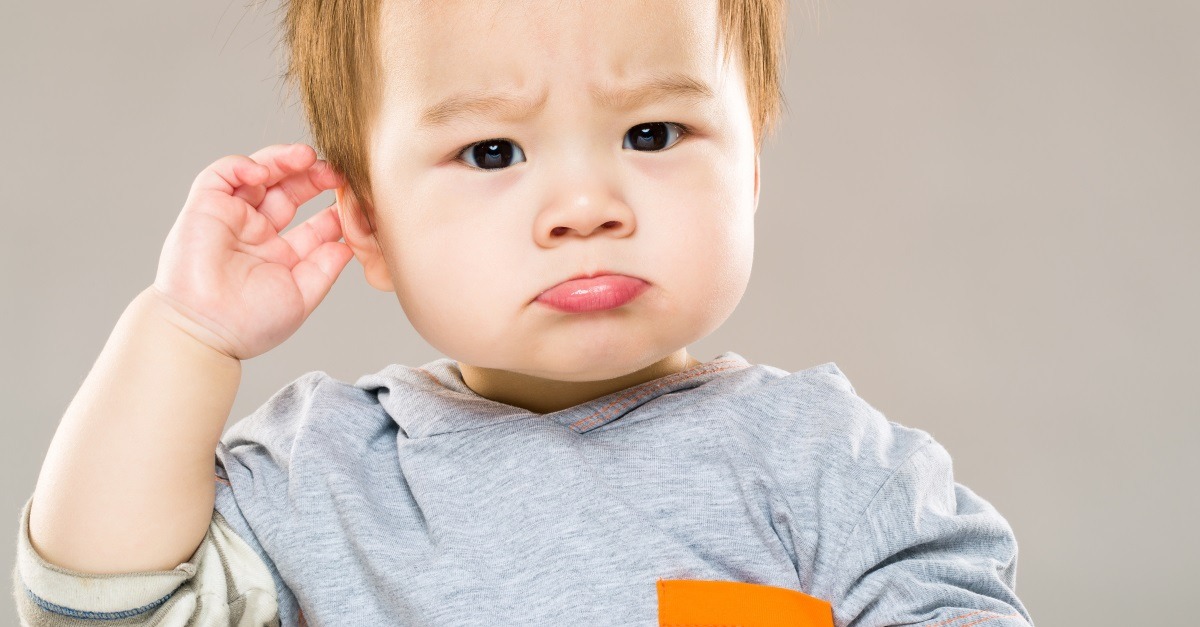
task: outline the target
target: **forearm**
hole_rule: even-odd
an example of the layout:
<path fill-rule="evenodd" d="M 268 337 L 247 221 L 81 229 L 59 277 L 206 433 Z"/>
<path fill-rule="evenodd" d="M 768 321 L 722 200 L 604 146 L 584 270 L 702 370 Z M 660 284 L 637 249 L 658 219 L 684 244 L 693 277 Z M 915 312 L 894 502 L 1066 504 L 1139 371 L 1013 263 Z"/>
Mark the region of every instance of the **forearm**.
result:
<path fill-rule="evenodd" d="M 214 350 L 189 334 L 163 303 L 145 290 L 125 309 L 93 367 L 61 419 L 41 469 L 30 512 L 30 538 L 36 550 L 50 563 L 87 573 L 119 573 L 146 570 L 169 570 L 191 557 L 203 539 L 212 516 L 215 493 L 213 477 L 214 453 L 240 383 L 241 361 Z"/>

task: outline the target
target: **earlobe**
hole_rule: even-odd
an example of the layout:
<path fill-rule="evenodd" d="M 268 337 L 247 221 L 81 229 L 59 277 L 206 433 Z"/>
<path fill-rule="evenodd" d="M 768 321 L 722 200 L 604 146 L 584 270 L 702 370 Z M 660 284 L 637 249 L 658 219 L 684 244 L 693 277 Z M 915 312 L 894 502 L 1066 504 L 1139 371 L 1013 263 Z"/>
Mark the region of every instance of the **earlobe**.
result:
<path fill-rule="evenodd" d="M 365 277 L 369 285 L 381 291 L 395 291 L 393 283 L 376 234 L 361 207 L 348 187 L 343 186 L 335 189 L 339 215 L 342 224 L 343 238 L 363 268 Z"/>

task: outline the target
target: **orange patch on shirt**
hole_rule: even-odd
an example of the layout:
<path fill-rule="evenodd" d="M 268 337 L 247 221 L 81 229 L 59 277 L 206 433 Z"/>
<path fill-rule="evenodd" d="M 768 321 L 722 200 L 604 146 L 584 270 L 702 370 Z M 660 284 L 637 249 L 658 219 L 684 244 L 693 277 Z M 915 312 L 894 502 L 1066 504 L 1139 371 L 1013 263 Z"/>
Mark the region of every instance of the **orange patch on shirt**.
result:
<path fill-rule="evenodd" d="M 830 603 L 795 590 L 767 585 L 741 582 L 706 580 L 658 580 L 657 586 L 660 627 L 833 627 L 832 607 Z"/>

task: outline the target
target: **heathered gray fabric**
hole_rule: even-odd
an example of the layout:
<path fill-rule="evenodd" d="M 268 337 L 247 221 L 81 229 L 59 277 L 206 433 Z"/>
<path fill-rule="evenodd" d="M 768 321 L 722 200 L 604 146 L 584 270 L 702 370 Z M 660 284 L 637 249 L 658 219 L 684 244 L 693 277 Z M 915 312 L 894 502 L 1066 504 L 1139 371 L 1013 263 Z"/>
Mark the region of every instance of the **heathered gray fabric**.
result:
<path fill-rule="evenodd" d="M 99 623 L 107 627 L 138 627 L 152 625 L 156 627 L 279 627 L 276 584 L 260 557 L 227 523 L 219 512 L 214 512 L 206 536 L 192 556 L 172 570 L 111 574 L 88 573 L 62 567 L 47 561 L 33 546 L 29 532 L 29 519 L 33 497 L 26 500 L 21 514 L 16 563 L 13 570 L 13 597 L 21 625 L 31 627 L 93 627 Z"/>
<path fill-rule="evenodd" d="M 454 361 L 445 357 L 418 368 L 393 365 L 348 385 L 320 371 L 308 372 L 278 392 L 253 414 L 229 428 L 216 450 L 218 482 L 216 509 L 267 564 L 278 588 L 281 625 L 296 625 L 300 609 L 310 625 L 657 625 L 656 579 L 700 579 L 750 582 L 794 589 L 832 603 L 836 626 L 909 624 L 948 627 L 1033 625 L 1015 591 L 1017 544 L 1009 524 L 989 503 L 953 480 L 950 455 L 926 432 L 893 423 L 863 400 L 833 362 L 792 373 L 748 361 L 728 351 L 700 366 L 554 413 L 537 414 L 482 398 L 466 387 Z"/>

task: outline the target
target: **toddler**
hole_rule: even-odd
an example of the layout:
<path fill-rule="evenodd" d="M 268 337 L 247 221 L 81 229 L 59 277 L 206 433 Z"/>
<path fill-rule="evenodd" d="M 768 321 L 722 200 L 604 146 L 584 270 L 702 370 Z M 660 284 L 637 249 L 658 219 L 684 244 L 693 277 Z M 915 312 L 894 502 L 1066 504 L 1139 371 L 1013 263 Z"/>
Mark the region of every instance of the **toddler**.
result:
<path fill-rule="evenodd" d="M 729 318 L 750 280 L 761 145 L 778 118 L 787 8 L 783 0 L 289 0 L 281 5 L 290 79 L 299 87 L 315 144 L 276 145 L 219 159 L 198 174 L 163 248 L 154 282 L 133 299 L 60 423 L 20 522 L 13 593 L 27 625 L 504 625 L 845 626 L 1012 627 L 1033 625 L 1015 590 L 1017 546 L 1010 524 L 988 502 L 954 480 L 950 455 L 928 433 L 891 422 L 861 398 L 834 362 L 791 373 L 726 352 L 701 362 L 686 350 Z M 392 365 L 349 384 L 318 370 L 301 375 L 221 436 L 240 381 L 241 363 L 285 342 L 317 307 L 353 256 L 372 287 L 394 293 L 410 324 L 445 357 L 417 367 Z M 336 203 L 285 232 L 300 206 L 325 190 L 335 190 Z"/>

